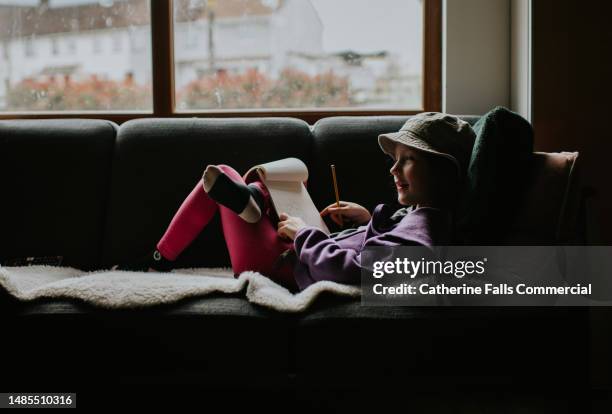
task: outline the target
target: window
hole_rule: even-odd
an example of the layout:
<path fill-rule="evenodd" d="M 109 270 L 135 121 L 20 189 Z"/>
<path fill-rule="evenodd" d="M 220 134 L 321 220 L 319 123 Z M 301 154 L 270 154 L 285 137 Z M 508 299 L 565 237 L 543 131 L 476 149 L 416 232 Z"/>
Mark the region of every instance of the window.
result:
<path fill-rule="evenodd" d="M 174 0 L 174 49 L 176 104 L 178 110 L 237 109 L 282 109 L 293 108 L 314 109 L 325 108 L 418 110 L 422 108 L 423 64 L 422 54 L 423 38 L 423 4 L 421 0 L 379 0 L 373 8 L 371 0 L 247 0 L 200 1 Z M 194 39 L 203 39 L 198 48 L 193 47 Z"/>
<path fill-rule="evenodd" d="M 68 44 L 67 42 L 68 53 L 72 55 L 76 54 L 77 50 L 76 42 L 76 38 L 74 36 L 70 36 L 67 40 Z"/>
<path fill-rule="evenodd" d="M 150 42 L 151 34 L 149 0 L 126 0 L 104 1 L 80 0 L 28 1 L 0 0 L 0 43 L 7 45 L 7 52 L 0 56 L 0 67 L 12 68 L 6 71 L 1 70 L 3 86 L 0 90 L 0 112 L 83 111 L 150 111 L 152 107 L 152 95 L 151 84 L 152 74 Z M 120 51 L 122 38 L 131 28 L 146 47 L 137 53 L 132 53 L 131 59 L 108 59 L 108 53 Z M 37 59 L 33 59 L 37 47 L 41 50 Z"/>
<path fill-rule="evenodd" d="M 74 53 L 62 57 L 61 66 L 42 59 L 19 65 L 19 55 L 1 59 L 23 70 L 12 73 L 0 115 L 2 111 L 79 110 L 115 111 L 132 110 L 147 111 L 156 116 L 190 116 L 203 114 L 215 116 L 276 114 L 300 117 L 310 122 L 334 114 L 407 114 L 427 110 L 440 110 L 441 34 L 441 0 L 378 0 L 374 8 L 370 0 L 168 0 L 117 0 L 113 1 L 53 0 L 43 9 L 38 6 L 17 6 L 13 0 L 0 0 L 0 28 L 7 19 L 18 22 L 7 35 L 0 30 L 0 35 L 12 42 L 30 38 L 40 42 L 55 36 L 63 43 L 69 35 L 74 41 Z M 47 79 L 69 79 L 72 86 L 79 82 L 80 88 L 71 88 L 70 92 L 54 84 L 52 89 Z M 142 115 L 109 113 L 106 118 L 120 121 Z M 127 59 L 109 59 L 110 53 L 119 53 L 126 47 Z M 76 90 L 85 91 L 86 99 L 64 95 Z M 130 93 L 117 95 L 130 84 Z"/>
<path fill-rule="evenodd" d="M 59 54 L 59 39 L 56 37 L 51 37 L 51 54 L 55 56 Z"/>
<path fill-rule="evenodd" d="M 32 57 L 35 55 L 34 52 L 34 46 L 33 41 L 31 37 L 26 37 L 24 40 L 24 52 L 26 57 Z M 7 44 L 7 51 L 4 55 L 4 59 L 6 59 L 9 57 L 8 42 L 6 42 Z"/>
<path fill-rule="evenodd" d="M 122 51 L 122 44 L 123 40 L 122 37 L 122 33 L 117 33 L 113 34 L 113 51 L 116 53 L 118 53 Z"/>
<path fill-rule="evenodd" d="M 95 33 L 97 34 L 94 34 L 92 39 L 93 43 L 93 51 L 95 54 L 99 54 L 102 52 L 103 34 L 99 33 Z"/>

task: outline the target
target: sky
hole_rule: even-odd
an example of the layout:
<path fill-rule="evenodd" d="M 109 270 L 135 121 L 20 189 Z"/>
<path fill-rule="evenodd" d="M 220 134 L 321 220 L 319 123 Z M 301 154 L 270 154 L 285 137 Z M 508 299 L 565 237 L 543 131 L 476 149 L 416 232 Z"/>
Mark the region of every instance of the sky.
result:
<path fill-rule="evenodd" d="M 348 49 L 357 49 L 363 52 L 386 50 L 397 53 L 410 61 L 421 52 L 422 26 L 422 1 L 415 0 L 310 0 L 317 11 L 323 23 L 323 37 L 324 49 L 329 52 Z"/>
<path fill-rule="evenodd" d="M 323 24 L 323 47 L 326 52 L 332 52 L 350 49 L 362 52 L 371 52 L 385 50 L 398 54 L 403 65 L 418 69 L 421 63 L 420 59 L 414 59 L 421 54 L 422 46 L 422 0 L 310 0 L 317 12 Z M 99 2 L 96 0 L 50 0 L 51 7 Z M 40 0 L 0 0 L 0 4 L 37 4 Z M 111 1 L 109 0 L 98 0 L 102 3 Z"/>

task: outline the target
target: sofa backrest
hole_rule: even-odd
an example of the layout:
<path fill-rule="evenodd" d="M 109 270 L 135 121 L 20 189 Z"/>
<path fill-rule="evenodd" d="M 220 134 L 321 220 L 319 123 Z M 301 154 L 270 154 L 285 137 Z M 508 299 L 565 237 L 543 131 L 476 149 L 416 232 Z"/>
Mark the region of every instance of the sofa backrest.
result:
<path fill-rule="evenodd" d="M 130 121 L 123 124 L 118 133 L 114 156 L 108 219 L 104 243 L 103 266 L 108 266 L 120 261 L 133 259 L 150 251 L 164 233 L 173 216 L 185 198 L 200 181 L 204 170 L 208 164 L 228 164 L 242 174 L 254 165 L 279 158 L 297 157 L 309 165 L 312 140 L 308 124 L 298 119 L 286 118 L 265 118 L 213 119 L 189 118 L 185 119 L 145 119 Z M 219 214 L 179 258 L 178 266 L 229 266 L 229 256 L 220 232 Z"/>
<path fill-rule="evenodd" d="M 319 210 L 335 201 L 330 169 L 332 163 L 336 165 L 341 200 L 354 201 L 371 209 L 375 204 L 395 201 L 395 191 L 388 172 L 392 161 L 381 152 L 376 140 L 379 134 L 398 130 L 408 117 L 400 116 L 376 117 L 335 117 L 323 119 L 311 127 L 303 121 L 291 118 L 189 119 L 141 119 L 127 122 L 120 127 L 103 120 L 68 120 L 0 121 L 0 157 L 2 172 L 2 205 L 0 241 L 0 259 L 29 256 L 64 255 L 65 264 L 85 269 L 104 268 L 121 261 L 134 258 L 150 250 L 163 234 L 174 214 L 194 186 L 199 184 L 204 168 L 209 164 L 229 164 L 242 174 L 255 164 L 286 157 L 298 157 L 309 167 L 308 189 Z M 532 241 L 536 244 L 562 242 L 572 235 L 576 202 L 575 153 L 535 153 L 526 200 L 518 200 L 514 227 L 506 243 Z M 213 221 L 179 258 L 179 266 L 229 266 L 229 257 L 221 234 L 218 214 Z M 472 125 L 479 117 L 461 117 Z"/>
<path fill-rule="evenodd" d="M 98 265 L 108 201 L 109 179 L 117 125 L 103 120 L 67 119 L 63 120 L 24 120 L 0 122 L 0 167 L 1 171 L 0 260 L 11 258 L 31 256 L 64 256 L 64 264 L 85 269 L 92 269 Z"/>

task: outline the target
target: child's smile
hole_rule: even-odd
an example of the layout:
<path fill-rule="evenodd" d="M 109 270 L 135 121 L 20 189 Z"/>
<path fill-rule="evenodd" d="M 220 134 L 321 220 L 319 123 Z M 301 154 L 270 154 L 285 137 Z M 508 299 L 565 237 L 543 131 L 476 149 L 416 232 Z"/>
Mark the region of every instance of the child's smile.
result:
<path fill-rule="evenodd" d="M 395 185 L 398 191 L 398 192 L 408 188 L 409 184 L 401 182 L 396 179 L 395 180 Z"/>

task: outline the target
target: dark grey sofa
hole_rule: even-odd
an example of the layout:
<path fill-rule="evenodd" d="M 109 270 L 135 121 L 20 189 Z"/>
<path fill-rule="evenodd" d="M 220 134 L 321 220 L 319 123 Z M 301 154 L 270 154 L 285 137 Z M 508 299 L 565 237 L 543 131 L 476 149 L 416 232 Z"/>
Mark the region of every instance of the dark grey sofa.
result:
<path fill-rule="evenodd" d="M 306 314 L 281 314 L 251 304 L 239 296 L 218 295 L 159 307 L 126 311 L 103 310 L 71 300 L 40 300 L 22 304 L 3 292 L 0 298 L 3 356 L 0 390 L 77 390 L 92 398 L 102 388 L 141 390 L 145 395 L 160 387 L 180 387 L 199 390 L 200 395 L 234 395 L 238 390 L 265 391 L 268 396 L 305 400 L 345 391 L 359 398 L 364 390 L 410 389 L 513 386 L 578 389 L 588 383 L 588 324 L 584 308 L 460 308 L 362 307 L 358 301 L 322 296 Z M 143 254 L 160 238 L 174 213 L 209 163 L 229 163 L 241 173 L 256 163 L 292 156 L 302 159 L 309 167 L 308 189 L 320 209 L 334 200 L 328 164 L 337 166 L 341 197 L 371 208 L 378 203 L 392 201 L 395 196 L 385 157 L 375 142 L 379 133 L 398 130 L 407 117 L 335 117 L 321 120 L 312 127 L 300 120 L 287 118 L 217 119 L 145 119 L 126 122 L 121 127 L 103 120 L 0 121 L 0 158 L 2 198 L 0 260 L 25 256 L 63 255 L 65 265 L 89 270 L 109 267 L 116 262 Z M 527 199 L 519 201 L 515 218 L 535 217 L 532 228 L 522 223 L 508 240 L 524 243 L 565 243 L 576 239 L 577 210 L 572 172 L 576 158 L 538 153 L 532 166 L 533 183 L 528 183 Z M 177 266 L 229 266 L 229 258 L 220 234 L 218 216 L 180 257 Z M 548 213 L 543 214 L 532 199 L 545 186 Z M 463 117 L 473 124 L 478 117 Z"/>

